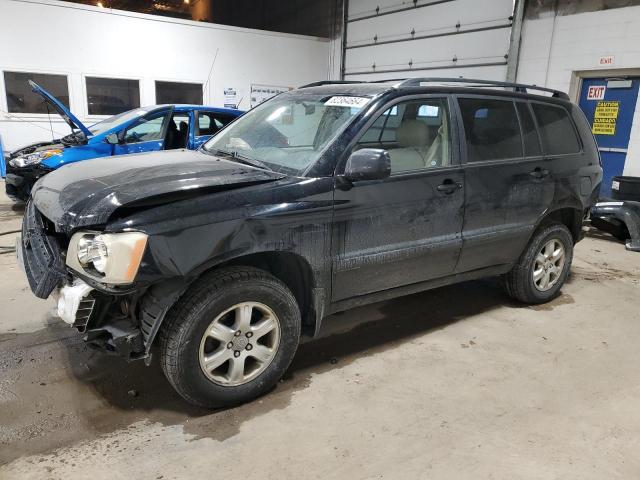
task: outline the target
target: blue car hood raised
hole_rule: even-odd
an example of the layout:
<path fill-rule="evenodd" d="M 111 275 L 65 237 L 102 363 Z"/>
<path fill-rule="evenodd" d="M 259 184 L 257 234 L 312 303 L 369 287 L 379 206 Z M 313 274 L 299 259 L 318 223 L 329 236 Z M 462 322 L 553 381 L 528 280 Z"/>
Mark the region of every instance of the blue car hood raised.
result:
<path fill-rule="evenodd" d="M 32 191 L 32 200 L 39 211 L 56 225 L 56 230 L 68 233 L 79 227 L 105 224 L 113 213 L 120 207 L 134 203 L 144 202 L 148 204 L 159 203 L 175 194 L 183 194 L 204 189 L 222 189 L 236 188 L 246 185 L 274 181 L 282 178 L 286 175 L 226 160 L 196 151 L 173 150 L 149 154 L 138 154 L 94 159 L 62 167 L 46 175 L 36 183 Z"/>
<path fill-rule="evenodd" d="M 46 102 L 53 107 L 71 128 L 72 130 L 77 128 L 83 132 L 86 137 L 92 135 L 89 129 L 76 118 L 66 106 L 55 97 L 30 79 L 29 82 L 33 92 L 43 97 Z"/>

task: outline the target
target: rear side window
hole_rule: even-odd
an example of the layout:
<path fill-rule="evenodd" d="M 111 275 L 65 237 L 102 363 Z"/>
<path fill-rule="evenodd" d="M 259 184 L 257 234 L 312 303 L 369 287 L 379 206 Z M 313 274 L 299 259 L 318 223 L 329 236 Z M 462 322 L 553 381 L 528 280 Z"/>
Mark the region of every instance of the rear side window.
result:
<path fill-rule="evenodd" d="M 198 129 L 196 135 L 200 136 L 205 135 L 212 135 L 224 126 L 232 121 L 233 117 L 216 113 L 204 112 L 198 112 Z"/>
<path fill-rule="evenodd" d="M 492 99 L 472 98 L 460 98 L 459 102 L 465 131 L 467 147 L 467 162 L 474 162 L 505 159 L 522 157 L 522 139 L 515 107 L 513 101 Z"/>
<path fill-rule="evenodd" d="M 543 149 L 546 154 L 550 155 L 567 154 L 576 153 L 580 151 L 580 145 L 572 122 L 567 111 L 563 107 L 534 103 L 532 106 L 539 128 Z"/>
<path fill-rule="evenodd" d="M 523 135 L 524 150 L 525 156 L 536 156 L 541 154 L 540 143 L 534 122 L 529 109 L 526 103 L 518 102 L 516 105 Z"/>

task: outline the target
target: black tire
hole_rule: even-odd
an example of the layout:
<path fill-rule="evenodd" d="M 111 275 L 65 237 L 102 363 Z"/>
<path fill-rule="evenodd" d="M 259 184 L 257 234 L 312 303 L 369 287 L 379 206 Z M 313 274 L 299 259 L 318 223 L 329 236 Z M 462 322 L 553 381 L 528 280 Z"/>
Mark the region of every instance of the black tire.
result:
<path fill-rule="evenodd" d="M 160 332 L 160 361 L 166 377 L 179 394 L 192 404 L 207 408 L 228 407 L 246 402 L 266 393 L 277 383 L 291 363 L 299 343 L 301 324 L 300 310 L 294 297 L 288 288 L 280 281 L 264 271 L 249 267 L 228 267 L 204 276 L 196 282 L 169 311 Z M 212 320 L 225 310 L 241 302 L 260 302 L 270 308 L 277 316 L 280 328 L 280 340 L 274 357 L 264 371 L 247 383 L 235 386 L 220 385 L 208 379 L 200 365 L 200 342 Z"/>
<path fill-rule="evenodd" d="M 574 244 L 572 236 L 566 226 L 562 224 L 554 223 L 541 226 L 533 235 L 529 243 L 512 270 L 503 277 L 503 285 L 508 295 L 521 302 L 529 304 L 538 304 L 548 302 L 558 295 L 569 274 L 573 256 L 573 248 Z M 539 290 L 534 283 L 533 274 L 536 257 L 546 243 L 554 239 L 558 240 L 564 248 L 564 265 L 556 283 L 546 291 Z"/>

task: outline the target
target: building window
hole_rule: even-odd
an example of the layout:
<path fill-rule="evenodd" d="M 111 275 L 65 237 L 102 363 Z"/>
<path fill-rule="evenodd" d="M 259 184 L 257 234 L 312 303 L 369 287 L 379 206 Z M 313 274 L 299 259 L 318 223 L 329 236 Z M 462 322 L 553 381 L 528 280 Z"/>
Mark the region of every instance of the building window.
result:
<path fill-rule="evenodd" d="M 140 101 L 139 82 L 136 80 L 118 79 L 94 77 L 86 77 L 86 82 L 88 109 L 88 115 L 113 115 L 140 107 Z"/>
<path fill-rule="evenodd" d="M 67 108 L 69 105 L 69 98 L 68 81 L 65 75 L 46 74 L 26 72 L 16 72 L 4 71 L 4 78 L 8 112 L 13 113 L 48 114 L 47 105 L 41 96 L 32 92 L 31 87 L 28 83 L 28 80 L 32 80 L 50 93 L 63 103 Z"/>
<path fill-rule="evenodd" d="M 155 81 L 156 93 L 156 104 L 192 104 L 203 105 L 203 85 L 198 83 L 183 83 L 177 82 Z"/>

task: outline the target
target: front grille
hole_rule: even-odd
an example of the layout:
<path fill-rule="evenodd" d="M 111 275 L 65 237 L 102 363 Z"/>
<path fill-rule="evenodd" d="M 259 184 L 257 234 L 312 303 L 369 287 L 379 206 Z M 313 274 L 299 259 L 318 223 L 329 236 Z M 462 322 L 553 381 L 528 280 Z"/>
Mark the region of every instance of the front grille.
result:
<path fill-rule="evenodd" d="M 86 297 L 85 297 L 80 301 L 73 326 L 78 329 L 79 333 L 84 333 L 94 308 L 95 304 L 95 298 L 90 294 Z"/>
<path fill-rule="evenodd" d="M 46 225 L 50 222 L 41 215 L 30 200 L 26 205 L 22 228 L 22 245 L 24 265 L 28 281 L 32 291 L 38 298 L 47 298 L 66 276 L 64 260 L 56 237 L 47 230 Z"/>

